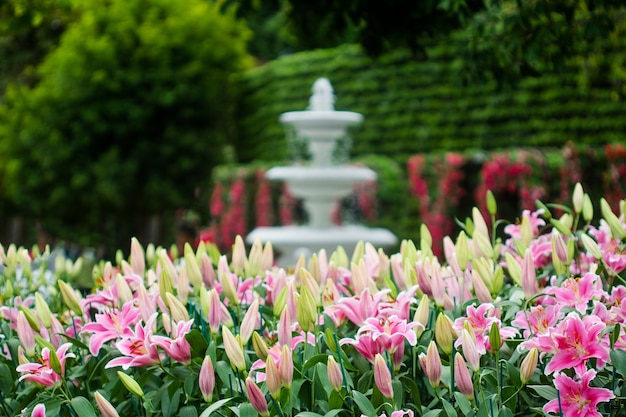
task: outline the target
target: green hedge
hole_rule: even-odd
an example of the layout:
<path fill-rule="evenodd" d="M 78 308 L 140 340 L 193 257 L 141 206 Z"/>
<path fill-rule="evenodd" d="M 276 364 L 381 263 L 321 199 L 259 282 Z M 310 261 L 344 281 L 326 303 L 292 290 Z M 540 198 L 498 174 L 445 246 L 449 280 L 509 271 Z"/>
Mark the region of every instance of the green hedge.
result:
<path fill-rule="evenodd" d="M 624 142 L 626 138 L 626 122 L 623 96 L 626 92 L 623 81 L 608 73 L 606 80 L 590 84 L 581 76 L 580 67 L 572 65 L 570 73 L 546 74 L 538 78 L 523 79 L 517 87 L 504 90 L 497 88 L 495 81 L 460 86 L 456 67 L 460 43 L 453 43 L 431 47 L 429 61 L 416 62 L 405 50 L 386 55 L 375 61 L 367 57 L 356 45 L 344 45 L 334 49 L 308 51 L 283 57 L 239 75 L 238 143 L 235 150 L 241 163 L 257 159 L 274 161 L 289 158 L 284 130 L 277 120 L 284 111 L 303 110 L 307 107 L 312 83 L 319 77 L 328 77 L 336 90 L 336 109 L 356 111 L 366 116 L 364 122 L 353 134 L 352 155 L 380 154 L 405 162 L 411 154 L 444 150 L 493 149 L 520 146 L 561 147 L 569 139 L 581 144 Z M 608 48 L 604 60 L 624 62 L 626 54 L 620 48 Z"/>

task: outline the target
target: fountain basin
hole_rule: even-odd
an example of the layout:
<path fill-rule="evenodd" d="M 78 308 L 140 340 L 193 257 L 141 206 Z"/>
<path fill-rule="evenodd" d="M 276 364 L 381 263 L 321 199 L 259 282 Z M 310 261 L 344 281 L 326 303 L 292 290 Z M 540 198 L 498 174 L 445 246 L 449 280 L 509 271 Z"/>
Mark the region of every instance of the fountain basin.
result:
<path fill-rule="evenodd" d="M 315 111 L 295 111 L 284 113 L 280 116 L 280 122 L 294 128 L 296 136 L 307 140 L 308 144 L 308 149 L 312 156 L 311 163 L 316 166 L 327 166 L 332 164 L 333 154 L 337 139 L 346 136 L 348 126 L 359 124 L 363 121 L 363 117 L 360 113 L 345 111 L 317 110 Z"/>
<path fill-rule="evenodd" d="M 281 264 L 294 265 L 302 254 L 309 257 L 323 248 L 329 257 L 339 246 L 343 247 L 350 258 L 357 244 L 361 241 L 371 243 L 374 247 L 389 250 L 397 244 L 397 237 L 387 229 L 379 228 L 370 228 L 358 225 L 347 225 L 345 226 L 337 226 L 326 229 L 317 229 L 312 227 L 304 226 L 262 227 L 254 229 L 246 238 L 247 242 L 251 245 L 257 238 L 264 242 L 269 241 L 276 252 Z"/>
<path fill-rule="evenodd" d="M 267 171 L 266 176 L 269 180 L 281 180 L 285 182 L 292 195 L 297 198 L 303 199 L 305 208 L 309 216 L 309 225 L 314 228 L 321 229 L 327 229 L 333 226 L 330 214 L 336 206 L 339 199 L 348 195 L 353 191 L 355 184 L 370 180 L 375 180 L 377 176 L 375 172 L 368 168 L 352 166 L 327 166 L 323 167 L 317 166 L 308 167 L 298 166 L 291 166 L 287 167 L 276 167 Z"/>

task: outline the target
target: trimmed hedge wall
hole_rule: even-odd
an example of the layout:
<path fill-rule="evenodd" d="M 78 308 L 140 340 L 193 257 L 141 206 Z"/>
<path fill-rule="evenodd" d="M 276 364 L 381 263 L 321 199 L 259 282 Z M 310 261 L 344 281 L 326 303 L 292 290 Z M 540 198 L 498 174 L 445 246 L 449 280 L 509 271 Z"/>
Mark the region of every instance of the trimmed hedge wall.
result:
<path fill-rule="evenodd" d="M 598 81 L 597 71 L 591 84 L 582 79 L 578 67 L 572 66 L 571 72 L 560 74 L 546 74 L 539 78 L 523 79 L 515 89 L 499 90 L 494 82 L 464 86 L 455 83 L 455 60 L 459 53 L 459 42 L 429 48 L 429 60 L 417 63 L 405 50 L 386 55 L 375 61 L 367 57 L 356 45 L 344 45 L 334 49 L 309 51 L 283 57 L 239 75 L 238 143 L 234 144 L 239 161 L 265 160 L 272 161 L 289 158 L 284 129 L 278 122 L 279 115 L 285 111 L 304 110 L 307 106 L 312 84 L 317 77 L 328 77 L 336 90 L 336 109 L 360 112 L 365 118 L 363 125 L 355 129 L 352 155 L 377 154 L 391 157 L 403 163 L 414 153 L 447 150 L 451 151 L 505 148 L 514 146 L 561 147 L 568 139 L 580 144 L 626 142 L 626 123 L 624 99 L 626 87 L 620 77 Z M 605 62 L 624 63 L 626 56 L 619 44 L 605 50 Z M 626 44 L 626 40 L 613 40 L 614 43 Z"/>
<path fill-rule="evenodd" d="M 524 209 L 535 209 L 536 200 L 555 202 L 571 206 L 571 193 L 576 182 L 581 182 L 599 212 L 599 198 L 604 196 L 617 213 L 621 199 L 626 198 L 626 145 L 579 146 L 569 143 L 561 148 L 513 148 L 489 152 L 452 152 L 420 153 L 411 155 L 406 164 L 406 170 L 391 158 L 378 155 L 365 155 L 359 162 L 375 170 L 378 174 L 377 184 L 356 189 L 354 196 L 343 201 L 343 213 L 333 213 L 338 223 L 340 218 L 359 221 L 372 226 L 388 228 L 401 239 L 410 238 L 419 243 L 420 224 L 424 223 L 428 226 L 434 242 L 441 244 L 442 238 L 455 232 L 455 217 L 461 221 L 470 216 L 472 207 L 477 206 L 486 214 L 485 196 L 488 189 L 493 192 L 498 203 L 498 218 L 513 219 Z M 235 235 L 245 235 L 258 226 L 276 226 L 303 222 L 302 208 L 280 183 L 268 182 L 263 175 L 270 164 L 255 163 L 246 165 L 223 166 L 216 169 L 214 177 L 215 183 L 210 203 L 211 223 L 203 232 L 203 237 L 214 242 L 224 250 L 229 250 Z M 435 252 L 440 253 L 441 248 L 434 247 Z"/>

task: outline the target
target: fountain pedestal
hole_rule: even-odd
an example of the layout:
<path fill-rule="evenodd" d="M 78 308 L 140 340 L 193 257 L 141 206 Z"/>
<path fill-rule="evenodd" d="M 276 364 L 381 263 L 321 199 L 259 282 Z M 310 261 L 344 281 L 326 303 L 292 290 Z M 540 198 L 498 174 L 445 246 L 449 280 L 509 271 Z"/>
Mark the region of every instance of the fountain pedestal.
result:
<path fill-rule="evenodd" d="M 257 239 L 271 242 L 273 247 L 279 252 L 281 264 L 294 265 L 302 254 L 308 256 L 322 249 L 330 255 L 338 246 L 342 246 L 350 256 L 359 241 L 370 242 L 376 247 L 388 248 L 396 244 L 397 239 L 390 231 L 380 228 L 369 228 L 358 225 L 348 225 L 336 226 L 332 224 L 331 213 L 338 201 L 351 193 L 357 183 L 376 180 L 376 173 L 368 168 L 333 164 L 333 155 L 338 139 L 346 136 L 348 126 L 362 123 L 363 117 L 360 113 L 334 110 L 334 96 L 332 87 L 327 79 L 322 78 L 315 81 L 308 111 L 284 112 L 280 117 L 281 123 L 294 129 L 296 136 L 306 140 L 311 158 L 310 166 L 294 166 L 274 167 L 265 174 L 269 180 L 284 181 L 293 196 L 302 199 L 309 218 L 309 225 L 303 226 L 264 227 L 253 230 L 245 239 L 251 244 Z"/>

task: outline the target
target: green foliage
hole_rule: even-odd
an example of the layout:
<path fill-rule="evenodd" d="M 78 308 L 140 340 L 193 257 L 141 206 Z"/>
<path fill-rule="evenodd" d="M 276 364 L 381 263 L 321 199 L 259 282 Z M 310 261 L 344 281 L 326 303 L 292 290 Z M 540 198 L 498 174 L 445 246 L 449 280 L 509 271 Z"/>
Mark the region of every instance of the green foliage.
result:
<path fill-rule="evenodd" d="M 40 63 L 48 52 L 57 45 L 60 37 L 70 22 L 74 19 L 71 0 L 5 0 L 0 3 L 0 97 L 9 82 L 20 82 L 31 84 L 36 81 L 34 66 Z"/>
<path fill-rule="evenodd" d="M 249 61 L 245 48 L 248 31 L 230 12 L 222 13 L 217 5 L 199 0 L 187 1 L 180 0 L 85 2 L 79 6 L 80 17 L 65 33 L 58 48 L 48 56 L 38 70 L 42 82 L 32 88 L 11 87 L 7 90 L 5 106 L 0 109 L 0 145 L 2 149 L 4 188 L 23 212 L 40 219 L 57 235 L 75 234 L 85 236 L 88 244 L 102 243 L 103 235 L 117 237 L 123 242 L 138 231 L 133 223 L 147 215 L 193 205 L 198 188 L 210 174 L 212 167 L 225 159 L 222 148 L 230 133 L 232 103 L 231 74 L 245 67 Z"/>
<path fill-rule="evenodd" d="M 316 78 L 323 76 L 329 78 L 335 89 L 336 109 L 361 112 L 365 118 L 363 125 L 354 132 L 352 151 L 354 156 L 374 153 L 391 157 L 402 163 L 415 153 L 447 150 L 492 149 L 520 146 L 561 146 L 570 139 L 582 144 L 592 144 L 625 141 L 626 123 L 622 115 L 626 76 L 615 67 L 598 69 L 592 78 L 581 74 L 575 61 L 562 72 L 547 72 L 536 78 L 524 78 L 515 86 L 505 90 L 499 89 L 497 81 L 491 78 L 483 83 L 464 85 L 457 75 L 462 67 L 461 56 L 465 43 L 457 37 L 428 49 L 429 61 L 417 62 L 407 50 L 398 50 L 375 59 L 369 58 L 357 45 L 346 45 L 333 49 L 309 51 L 280 58 L 261 67 L 245 72 L 239 79 L 241 103 L 237 155 L 241 162 L 257 159 L 280 160 L 288 156 L 284 130 L 277 121 L 281 112 L 306 109 L 310 87 Z M 626 56 L 618 47 L 624 42 L 619 39 L 607 39 L 603 61 L 623 62 Z"/>

